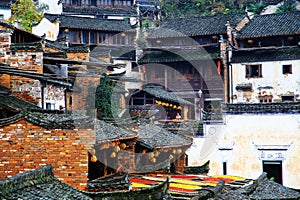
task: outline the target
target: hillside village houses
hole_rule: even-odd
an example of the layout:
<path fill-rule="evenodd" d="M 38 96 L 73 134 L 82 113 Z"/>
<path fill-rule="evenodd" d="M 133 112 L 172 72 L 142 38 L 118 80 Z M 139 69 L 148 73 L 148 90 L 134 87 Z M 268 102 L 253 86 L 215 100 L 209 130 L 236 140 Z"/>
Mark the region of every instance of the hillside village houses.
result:
<path fill-rule="evenodd" d="M 263 172 L 267 172 L 268 177 L 287 187 L 299 189 L 298 142 L 300 113 L 299 94 L 300 63 L 299 50 L 300 32 L 299 11 L 256 16 L 240 15 L 221 15 L 168 19 L 157 26 L 152 26 L 160 17 L 156 0 L 147 4 L 143 1 L 108 1 L 106 6 L 100 1 L 64 1 L 56 4 L 62 8 L 62 13 L 56 9 L 52 14 L 46 14 L 43 20 L 33 28 L 32 34 L 2 22 L 0 38 L 2 48 L 0 73 L 1 95 L 0 130 L 1 138 L 1 158 L 0 169 L 5 172 L 0 178 L 5 178 L 49 164 L 53 165 L 54 174 L 61 181 L 77 188 L 84 189 L 90 177 L 104 176 L 128 169 L 132 172 L 144 171 L 146 167 L 160 170 L 172 165 L 176 172 L 184 173 L 187 167 L 200 166 L 209 161 L 209 175 L 234 175 L 255 179 Z M 126 130 L 125 121 L 113 124 L 98 120 L 94 128 L 91 119 L 79 110 L 87 106 L 80 98 L 86 98 L 88 91 L 84 90 L 88 86 L 87 78 L 98 86 L 102 72 L 107 72 L 113 80 L 120 82 L 125 91 L 120 92 L 121 106 L 131 118 L 141 111 L 149 113 L 154 108 L 158 109 L 159 115 L 155 115 L 155 122 L 144 126 L 129 125 L 130 130 Z M 120 146 L 129 152 L 147 155 L 162 150 L 174 156 L 180 151 L 177 161 L 165 156 L 159 155 L 146 158 L 140 167 L 136 157 L 129 153 L 119 152 Z M 139 11 L 144 9 L 142 19 L 148 19 L 150 26 L 139 30 L 141 23 L 137 18 Z M 92 171 L 91 158 L 94 154 L 105 164 Z M 197 131 L 188 128 L 195 120 L 200 121 Z M 183 120 L 174 123 L 173 117 L 177 113 L 181 113 Z M 159 139 L 154 141 L 149 139 L 149 134 Z M 73 80 L 83 83 L 77 87 Z M 140 5 L 139 9 L 132 9 L 135 4 Z"/>

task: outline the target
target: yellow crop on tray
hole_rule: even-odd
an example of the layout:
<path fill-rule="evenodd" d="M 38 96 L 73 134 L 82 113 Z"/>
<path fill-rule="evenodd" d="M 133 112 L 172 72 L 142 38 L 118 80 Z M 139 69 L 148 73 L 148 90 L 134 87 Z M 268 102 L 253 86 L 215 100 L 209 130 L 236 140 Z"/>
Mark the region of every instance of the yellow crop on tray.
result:
<path fill-rule="evenodd" d="M 232 179 L 236 181 L 241 181 L 245 180 L 245 178 L 237 176 L 227 175 L 220 175 L 218 176 L 212 176 L 215 178 L 225 178 Z"/>
<path fill-rule="evenodd" d="M 152 186 L 140 183 L 132 182 L 131 185 L 132 183 L 132 187 L 137 188 L 148 188 Z"/>
<path fill-rule="evenodd" d="M 189 189 L 194 190 L 201 189 L 201 186 L 193 185 L 184 184 L 174 183 L 170 183 L 170 187 L 180 188 L 185 189 Z"/>
<path fill-rule="evenodd" d="M 216 183 L 212 183 L 203 181 L 194 181 L 179 179 L 172 179 L 171 182 L 176 183 L 178 183 L 190 185 L 206 186 L 214 186 L 218 185 Z"/>

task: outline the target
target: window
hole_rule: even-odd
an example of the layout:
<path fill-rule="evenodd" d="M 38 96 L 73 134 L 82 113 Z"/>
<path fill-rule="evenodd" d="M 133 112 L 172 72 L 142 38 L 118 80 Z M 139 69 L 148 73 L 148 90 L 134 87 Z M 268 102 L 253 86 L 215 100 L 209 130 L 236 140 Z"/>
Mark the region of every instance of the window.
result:
<path fill-rule="evenodd" d="M 78 41 L 78 32 L 74 30 L 73 32 L 73 30 L 69 32 L 69 40 L 72 44 L 73 41 L 73 43 L 77 43 Z"/>
<path fill-rule="evenodd" d="M 138 72 L 139 71 L 139 67 L 138 67 L 137 63 L 132 63 L 132 71 Z"/>
<path fill-rule="evenodd" d="M 90 33 L 90 43 L 93 44 L 97 43 L 97 37 L 95 36 L 97 36 L 96 32 L 92 31 Z"/>
<path fill-rule="evenodd" d="M 72 0 L 72 4 L 73 6 L 77 6 L 78 4 L 78 0 Z"/>
<path fill-rule="evenodd" d="M 82 38 L 81 43 L 87 43 L 88 39 L 88 31 L 84 30 L 82 32 Z"/>
<path fill-rule="evenodd" d="M 291 64 L 289 65 L 282 65 L 282 73 L 285 74 L 292 74 L 292 65 Z"/>
<path fill-rule="evenodd" d="M 291 96 L 287 95 L 285 95 L 281 96 L 282 103 L 283 102 L 294 102 L 295 97 L 292 95 Z"/>
<path fill-rule="evenodd" d="M 97 1 L 95 0 L 91 0 L 91 6 L 97 6 Z"/>
<path fill-rule="evenodd" d="M 72 106 L 73 103 L 73 99 L 71 95 L 69 98 L 69 106 Z"/>
<path fill-rule="evenodd" d="M 246 65 L 246 78 L 249 78 L 262 77 L 262 68 L 261 64 L 257 64 L 259 65 Z"/>
<path fill-rule="evenodd" d="M 227 175 L 227 162 L 223 162 L 223 175 Z"/>

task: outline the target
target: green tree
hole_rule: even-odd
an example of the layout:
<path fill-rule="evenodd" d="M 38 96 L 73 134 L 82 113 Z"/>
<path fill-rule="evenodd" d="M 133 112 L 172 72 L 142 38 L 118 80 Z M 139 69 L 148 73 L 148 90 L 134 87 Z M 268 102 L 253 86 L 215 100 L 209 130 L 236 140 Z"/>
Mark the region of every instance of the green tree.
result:
<path fill-rule="evenodd" d="M 43 15 L 43 12 L 49 8 L 44 4 L 37 6 L 36 3 L 31 0 L 16 0 L 16 2 L 15 3 L 11 5 L 12 16 L 9 20 L 10 23 L 15 24 L 13 23 L 17 23 L 21 26 L 20 27 L 30 32 L 32 31 L 32 25 L 34 22 L 38 22 L 42 19 Z"/>
<path fill-rule="evenodd" d="M 265 3 L 259 2 L 257 3 L 251 3 L 249 6 L 248 11 L 252 12 L 253 13 L 255 14 L 253 15 L 259 15 L 266 9 L 267 5 L 263 4 Z"/>
<path fill-rule="evenodd" d="M 298 10 L 296 8 L 296 4 L 294 3 L 285 3 L 283 4 L 277 8 L 276 13 L 279 13 L 290 12 Z"/>
<path fill-rule="evenodd" d="M 96 91 L 95 106 L 97 110 L 97 118 L 100 119 L 112 119 L 117 115 L 117 111 L 118 107 L 116 101 L 116 97 L 114 92 L 113 91 L 115 86 L 115 82 L 112 81 L 107 75 L 108 74 L 103 74 L 103 76 L 100 80 L 100 84 L 97 86 Z"/>

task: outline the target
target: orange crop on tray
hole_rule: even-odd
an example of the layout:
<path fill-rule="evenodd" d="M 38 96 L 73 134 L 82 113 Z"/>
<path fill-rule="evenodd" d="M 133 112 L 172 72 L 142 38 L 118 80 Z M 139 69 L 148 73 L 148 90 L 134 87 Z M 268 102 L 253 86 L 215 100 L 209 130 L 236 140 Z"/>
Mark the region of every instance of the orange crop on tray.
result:
<path fill-rule="evenodd" d="M 158 184 L 158 182 L 150 180 L 147 180 L 139 178 L 130 178 L 130 182 L 140 183 L 149 185 L 153 185 Z"/>
<path fill-rule="evenodd" d="M 207 181 L 214 182 L 218 182 L 222 180 L 227 183 L 233 182 L 236 180 L 232 179 L 226 178 L 217 177 L 219 178 L 215 177 L 203 177 L 202 180 Z"/>

